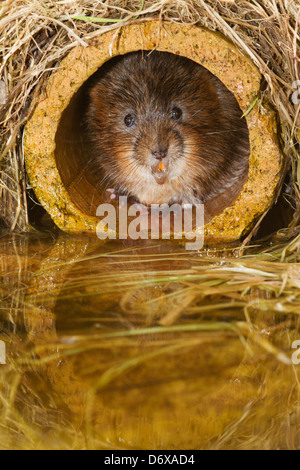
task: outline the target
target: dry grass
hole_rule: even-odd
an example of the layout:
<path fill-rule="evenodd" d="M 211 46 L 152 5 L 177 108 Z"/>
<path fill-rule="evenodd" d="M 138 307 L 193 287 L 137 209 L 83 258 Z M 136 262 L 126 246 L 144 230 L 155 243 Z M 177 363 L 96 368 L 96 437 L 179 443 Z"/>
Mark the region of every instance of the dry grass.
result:
<path fill-rule="evenodd" d="M 295 0 L 259 0 L 251 2 L 246 1 L 188 0 L 139 1 L 129 0 L 59 0 L 5 0 L 0 3 L 0 99 L 4 104 L 0 108 L 0 188 L 2 200 L 0 216 L 11 229 L 24 230 L 28 223 L 26 195 L 26 178 L 21 148 L 22 130 L 35 104 L 35 99 L 47 76 L 56 68 L 63 57 L 78 44 L 86 46 L 96 37 L 111 29 L 116 29 L 131 21 L 143 21 L 153 18 L 187 24 L 199 24 L 222 32 L 243 50 L 259 68 L 265 80 L 265 86 L 261 98 L 267 98 L 278 110 L 283 130 L 283 146 L 291 166 L 292 178 L 291 188 L 295 202 L 295 215 L 292 228 L 296 227 L 299 219 L 300 207 L 298 159 L 299 143 L 299 106 L 292 103 L 291 96 L 294 91 L 293 84 L 299 77 L 299 8 Z"/>

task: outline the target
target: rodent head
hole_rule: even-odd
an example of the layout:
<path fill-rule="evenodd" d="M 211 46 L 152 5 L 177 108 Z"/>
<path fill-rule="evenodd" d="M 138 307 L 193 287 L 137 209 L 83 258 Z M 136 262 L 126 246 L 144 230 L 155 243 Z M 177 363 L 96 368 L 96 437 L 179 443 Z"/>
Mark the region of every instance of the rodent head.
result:
<path fill-rule="evenodd" d="M 224 186 L 225 179 L 234 171 L 239 171 L 233 156 L 236 151 L 232 142 L 232 138 L 241 126 L 241 112 L 234 98 L 220 81 L 204 68 L 188 59 L 164 52 L 135 52 L 117 59 L 100 69 L 101 75 L 96 79 L 91 91 L 91 104 L 88 114 L 88 130 L 95 159 L 102 171 L 103 179 L 120 192 L 136 197 L 143 204 L 159 203 L 204 201 L 210 198 Z"/>

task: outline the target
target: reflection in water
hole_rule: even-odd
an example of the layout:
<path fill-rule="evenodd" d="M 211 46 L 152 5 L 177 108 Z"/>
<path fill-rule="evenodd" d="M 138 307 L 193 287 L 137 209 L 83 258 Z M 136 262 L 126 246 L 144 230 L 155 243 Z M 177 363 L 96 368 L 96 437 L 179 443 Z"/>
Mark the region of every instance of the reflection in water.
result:
<path fill-rule="evenodd" d="M 178 244 L 154 242 L 126 245 L 115 243 L 102 244 L 95 240 L 61 235 L 57 236 L 6 236 L 0 243 L 1 288 L 0 339 L 6 343 L 7 365 L 0 365 L 1 448 L 48 449 L 211 449 L 300 448 L 299 421 L 299 365 L 292 364 L 291 343 L 299 337 L 299 311 L 297 285 L 300 269 L 296 263 L 279 263 L 274 259 L 244 257 L 238 260 L 236 250 L 209 248 L 200 253 L 189 253 Z"/>

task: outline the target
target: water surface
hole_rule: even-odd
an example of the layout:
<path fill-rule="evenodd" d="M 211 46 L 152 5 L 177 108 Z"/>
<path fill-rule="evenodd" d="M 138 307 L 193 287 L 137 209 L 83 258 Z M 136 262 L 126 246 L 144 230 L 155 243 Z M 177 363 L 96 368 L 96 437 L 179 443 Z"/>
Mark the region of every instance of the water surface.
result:
<path fill-rule="evenodd" d="M 299 311 L 275 307 L 282 300 L 273 290 L 283 275 L 272 277 L 254 258 L 243 261 L 235 248 L 209 247 L 198 253 L 188 253 L 182 245 L 156 241 L 139 244 L 103 243 L 90 238 L 74 237 L 59 233 L 3 236 L 0 242 L 1 297 L 0 324 L 0 338 L 6 345 L 6 365 L 0 365 L 0 448 L 6 449 L 300 449 L 299 416 L 299 365 L 292 363 L 292 342 L 299 338 Z M 284 285 L 281 292 L 294 297 L 287 306 L 297 301 L 297 291 L 286 292 Z"/>

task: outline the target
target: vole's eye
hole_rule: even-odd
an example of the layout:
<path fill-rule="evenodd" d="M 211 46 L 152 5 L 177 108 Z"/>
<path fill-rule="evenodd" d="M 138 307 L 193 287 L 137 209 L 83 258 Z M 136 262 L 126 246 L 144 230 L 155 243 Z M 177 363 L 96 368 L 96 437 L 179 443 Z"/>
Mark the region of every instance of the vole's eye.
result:
<path fill-rule="evenodd" d="M 127 114 L 124 119 L 124 122 L 127 127 L 132 127 L 135 123 L 135 119 L 133 115 L 131 114 Z"/>
<path fill-rule="evenodd" d="M 182 110 L 178 107 L 173 107 L 171 111 L 171 115 L 174 120 L 179 120 L 182 116 Z"/>

